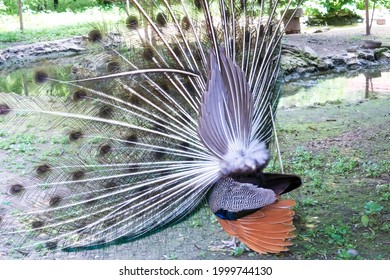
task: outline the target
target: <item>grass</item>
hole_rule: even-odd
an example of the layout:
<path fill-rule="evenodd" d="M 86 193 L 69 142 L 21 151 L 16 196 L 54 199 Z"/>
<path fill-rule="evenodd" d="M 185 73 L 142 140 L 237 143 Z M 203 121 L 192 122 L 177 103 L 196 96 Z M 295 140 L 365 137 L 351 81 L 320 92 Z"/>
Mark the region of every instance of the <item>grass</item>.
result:
<path fill-rule="evenodd" d="M 299 191 L 290 195 L 297 200 L 296 213 L 297 237 L 291 249 L 296 259 L 390 259 L 386 244 L 389 232 L 390 187 L 388 183 L 390 147 L 387 140 L 388 130 L 381 129 L 387 120 L 384 109 L 389 100 L 374 100 L 360 104 L 330 104 L 312 109 L 296 109 L 278 112 L 281 126 L 279 130 L 286 172 L 299 174 L 305 182 Z M 342 115 L 344 119 L 334 122 L 326 122 L 328 115 Z M 309 128 L 316 120 L 318 133 L 313 134 Z M 364 112 L 364 117 L 359 113 L 355 112 Z M 276 165 L 273 170 L 278 170 Z"/>
<path fill-rule="evenodd" d="M 368 150 L 366 145 L 367 141 L 361 139 L 354 141 L 352 151 L 344 146 L 323 147 L 312 149 L 309 143 L 313 137 L 310 131 L 300 136 L 293 146 L 287 141 L 297 130 L 291 127 L 289 129 L 282 129 L 280 135 L 286 172 L 296 173 L 302 177 L 304 184 L 299 190 L 288 195 L 297 201 L 295 226 L 297 227 L 296 234 L 290 253 L 261 257 L 242 246 L 232 251 L 213 251 L 201 243 L 199 251 L 195 251 L 196 257 L 201 259 L 220 258 L 250 259 L 265 258 L 278 259 L 282 258 L 305 259 L 389 259 L 390 255 L 383 244 L 388 241 L 390 227 L 387 221 L 390 202 L 390 185 L 382 178 L 388 174 L 387 153 L 377 153 L 376 149 L 383 150 L 387 147 L 371 145 Z M 13 145 L 25 145 L 34 144 L 44 150 L 47 161 L 54 160 L 65 151 L 72 151 L 67 136 L 56 135 L 46 139 L 42 136 L 25 134 L 12 136 L 12 140 L 2 141 L 4 150 L 10 157 L 10 162 L 4 162 L 14 171 L 27 170 L 29 165 L 22 165 L 18 159 L 24 154 L 20 151 L 7 148 Z M 169 230 L 181 237 L 177 240 L 170 239 L 170 248 L 165 255 L 167 259 L 178 259 L 185 258 L 186 252 L 177 251 L 180 242 L 189 235 L 193 236 L 193 232 L 210 230 L 206 237 L 199 236 L 199 239 L 208 240 L 207 236 L 212 235 L 212 240 L 228 239 L 225 233 L 221 232 L 214 216 L 203 208 L 199 215 L 194 215 L 186 221 L 185 225 L 179 224 Z M 320 114 L 321 110 L 331 111 L 335 108 L 342 111 L 345 106 L 354 111 L 358 105 L 327 105 L 314 111 L 310 110 L 309 114 Z M 370 132 L 376 132 L 373 123 L 378 125 L 386 119 L 380 120 L 369 114 L 372 123 L 367 123 L 371 128 Z M 275 164 L 270 166 L 269 171 L 278 171 L 279 166 Z M 333 131 L 328 129 L 329 136 L 322 139 L 332 139 Z M 378 101 L 374 100 L 364 106 L 375 106 Z M 377 132 L 378 141 L 387 136 Z M 0 136 L 8 138 L 8 134 L 4 130 Z M 304 109 L 295 114 L 302 116 Z M 380 117 L 380 109 L 374 111 Z M 328 122 L 327 126 L 336 125 Z M 364 137 L 371 137 L 369 132 Z M 46 149 L 49 142 L 51 149 Z"/>
<path fill-rule="evenodd" d="M 98 7 L 92 8 L 79 12 L 74 12 L 68 11 L 60 13 L 51 12 L 45 13 L 34 13 L 30 12 L 24 13 L 23 17 L 25 30 L 22 33 L 19 29 L 19 19 L 17 16 L 5 15 L 1 15 L 0 20 L 0 48 L 4 48 L 7 46 L 3 43 L 12 43 L 19 42 L 30 43 L 67 38 L 79 35 L 86 35 L 89 31 L 97 26 L 106 25 L 113 27 L 123 19 L 124 12 L 118 7 L 115 6 L 110 9 L 101 9 Z"/>

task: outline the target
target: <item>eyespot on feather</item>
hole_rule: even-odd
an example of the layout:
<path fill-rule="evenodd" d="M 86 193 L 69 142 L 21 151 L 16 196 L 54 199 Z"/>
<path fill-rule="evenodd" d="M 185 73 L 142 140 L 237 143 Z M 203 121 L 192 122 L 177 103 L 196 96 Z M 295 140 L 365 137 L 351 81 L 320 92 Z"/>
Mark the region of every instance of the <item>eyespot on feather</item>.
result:
<path fill-rule="evenodd" d="M 86 99 L 87 95 L 87 92 L 86 91 L 81 89 L 82 90 L 78 90 L 74 92 L 73 92 L 72 96 L 72 100 L 76 102 L 82 100 L 82 99 Z"/>
<path fill-rule="evenodd" d="M 84 134 L 80 131 L 74 131 L 70 133 L 69 136 L 69 140 L 71 141 L 75 141 L 80 139 L 83 135 Z"/>
<path fill-rule="evenodd" d="M 131 15 L 127 17 L 126 22 L 126 24 L 125 22 L 127 28 L 131 30 L 135 30 L 138 29 L 138 20 L 136 16 L 133 16 Z"/>
<path fill-rule="evenodd" d="M 165 14 L 161 12 L 159 12 L 156 16 L 156 21 L 158 26 L 161 27 L 166 27 L 167 25 L 167 18 Z"/>
<path fill-rule="evenodd" d="M 13 185 L 9 188 L 9 192 L 12 196 L 13 195 L 20 193 L 25 189 L 23 185 L 19 184 L 15 184 Z"/>
<path fill-rule="evenodd" d="M 10 109 L 11 110 L 9 106 L 6 104 L 0 104 L 0 115 L 4 115 L 8 113 L 9 113 Z"/>
<path fill-rule="evenodd" d="M 95 29 L 93 30 L 91 30 L 88 34 L 88 41 L 94 43 L 95 43 L 102 40 L 103 37 L 101 32 L 99 30 Z"/>
<path fill-rule="evenodd" d="M 36 170 L 36 174 L 38 175 L 42 175 L 48 172 L 51 168 L 48 164 L 42 164 L 38 166 L 37 166 Z"/>
<path fill-rule="evenodd" d="M 35 71 L 34 75 L 34 79 L 35 83 L 39 84 L 43 84 L 44 83 L 48 80 L 48 76 L 47 72 L 46 72 L 42 70 L 38 70 L 36 71 Z"/>
<path fill-rule="evenodd" d="M 85 175 L 85 172 L 81 170 L 79 170 L 74 172 L 73 171 L 72 178 L 75 181 L 82 179 Z"/>

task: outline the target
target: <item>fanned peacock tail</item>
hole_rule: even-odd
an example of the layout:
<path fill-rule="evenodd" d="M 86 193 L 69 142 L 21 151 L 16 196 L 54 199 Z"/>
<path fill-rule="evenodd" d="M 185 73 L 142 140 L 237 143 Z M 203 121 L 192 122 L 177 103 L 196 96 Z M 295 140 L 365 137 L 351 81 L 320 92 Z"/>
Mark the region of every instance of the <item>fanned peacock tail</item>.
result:
<path fill-rule="evenodd" d="M 50 248 L 68 248 L 108 243 L 121 237 L 134 239 L 183 218 L 200 204 L 215 183 L 228 176 L 263 170 L 269 159 L 268 148 L 272 139 L 272 123 L 279 97 L 281 40 L 284 28 L 280 17 L 284 15 L 279 1 L 240 0 L 146 1 L 132 0 L 132 5 L 138 12 L 129 14 L 123 26 L 118 28 L 121 35 L 94 30 L 88 35 L 92 51 L 89 59 L 82 60 L 65 76 L 40 70 L 35 73 L 35 81 L 44 87 L 66 87 L 67 99 L 39 96 L 26 98 L 10 94 L 0 94 L 0 115 L 3 127 L 15 132 L 27 118 L 50 133 L 67 134 L 70 143 L 78 147 L 78 154 L 39 164 L 29 177 L 19 178 L 4 186 L 9 194 L 3 198 L 2 205 L 8 205 L 12 214 L 0 213 L 0 231 L 3 238 L 12 238 L 20 247 L 29 247 L 42 241 Z M 244 152 L 250 157 L 242 160 L 236 159 Z"/>

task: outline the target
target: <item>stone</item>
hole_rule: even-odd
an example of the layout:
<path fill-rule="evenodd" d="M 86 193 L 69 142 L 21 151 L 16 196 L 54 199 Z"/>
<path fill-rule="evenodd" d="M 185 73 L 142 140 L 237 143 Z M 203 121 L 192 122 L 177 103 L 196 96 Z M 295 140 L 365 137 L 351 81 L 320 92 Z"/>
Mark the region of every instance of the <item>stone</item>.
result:
<path fill-rule="evenodd" d="M 389 59 L 390 57 L 390 51 L 389 51 L 382 53 L 382 54 L 381 58 L 385 58 Z"/>
<path fill-rule="evenodd" d="M 313 66 L 308 66 L 310 67 L 298 67 L 296 70 L 297 73 L 301 75 L 309 73 L 312 73 L 317 71 L 317 68 Z"/>
<path fill-rule="evenodd" d="M 380 48 L 382 44 L 382 42 L 381 41 L 369 40 L 365 40 L 363 44 L 363 48 L 371 49 Z"/>
<path fill-rule="evenodd" d="M 38 43 L 19 46 L 14 46 L 4 50 L 0 50 L 0 63 L 12 65 L 13 64 L 19 63 L 18 60 L 29 61 L 33 61 L 42 57 L 50 55 L 54 55 L 61 52 L 71 55 L 76 52 L 80 52 L 86 50 L 85 44 L 86 40 L 81 36 L 77 36 L 69 39 L 64 39 L 47 42 L 40 42 Z"/>
<path fill-rule="evenodd" d="M 340 56 L 333 56 L 335 57 L 331 57 L 330 59 L 333 65 L 337 66 L 344 65 L 346 63 L 346 59 L 344 57 Z"/>
<path fill-rule="evenodd" d="M 376 24 L 379 25 L 385 25 L 386 23 L 386 19 L 382 18 L 378 18 L 377 20 L 376 18 Z"/>
<path fill-rule="evenodd" d="M 318 40 L 314 39 L 308 39 L 307 42 L 310 43 L 317 44 L 320 42 Z"/>
<path fill-rule="evenodd" d="M 346 64 L 348 69 L 356 69 L 360 67 L 361 65 L 361 63 L 357 57 L 351 57 L 347 59 Z"/>
<path fill-rule="evenodd" d="M 328 68 L 329 69 L 333 69 L 335 66 L 330 58 L 327 58 L 323 60 L 323 63 L 327 64 Z"/>
<path fill-rule="evenodd" d="M 373 61 L 377 60 L 375 58 L 374 51 L 368 49 L 366 50 L 359 50 L 358 53 L 357 57 L 361 59 L 364 59 L 369 61 Z"/>
<path fill-rule="evenodd" d="M 357 52 L 358 48 L 357 46 L 354 46 L 347 48 L 346 51 L 351 53 L 356 52 Z"/>
<path fill-rule="evenodd" d="M 282 56 L 281 62 L 281 66 L 283 70 L 287 73 L 291 73 L 292 72 L 296 70 L 294 69 L 300 68 L 298 67 L 304 68 L 308 66 L 307 62 L 306 62 L 301 58 L 297 56 L 291 55 L 284 55 L 286 56 Z"/>
<path fill-rule="evenodd" d="M 354 257 L 358 256 L 359 254 L 359 252 L 355 249 L 349 249 L 348 248 L 347 253 Z"/>
<path fill-rule="evenodd" d="M 377 60 L 384 56 L 384 55 L 386 52 L 390 52 L 390 48 L 384 47 L 380 48 L 374 49 L 374 55 Z"/>
<path fill-rule="evenodd" d="M 325 71 L 330 69 L 330 65 L 324 61 L 323 61 L 319 63 L 317 67 L 319 69 L 317 70 L 324 71 Z M 333 63 L 332 64 L 333 66 Z"/>
<path fill-rule="evenodd" d="M 304 51 L 312 57 L 317 58 L 318 56 L 318 54 L 311 48 L 307 46 L 305 46 L 304 49 Z"/>

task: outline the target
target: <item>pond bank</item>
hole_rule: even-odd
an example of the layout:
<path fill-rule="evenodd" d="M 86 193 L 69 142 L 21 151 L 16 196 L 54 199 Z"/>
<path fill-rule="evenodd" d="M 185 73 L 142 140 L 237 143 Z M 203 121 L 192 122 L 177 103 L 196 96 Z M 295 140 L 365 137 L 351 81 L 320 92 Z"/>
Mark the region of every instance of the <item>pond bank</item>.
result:
<path fill-rule="evenodd" d="M 329 52 L 320 53 L 315 51 L 307 42 L 308 34 L 299 34 L 291 36 L 292 35 L 285 36 L 282 53 L 282 67 L 286 81 L 292 80 L 315 73 L 342 72 L 376 66 L 390 63 L 390 46 L 385 46 L 374 49 L 369 49 L 365 48 L 361 45 L 356 45 L 345 49 L 341 48 L 339 52 L 329 55 L 323 56 Z M 88 36 L 77 36 L 72 38 L 10 47 L 0 51 L 0 72 L 6 73 L 18 69 L 25 67 L 31 67 L 32 64 L 47 60 L 58 59 L 66 64 L 67 60 L 87 52 L 88 46 Z M 327 41 L 329 45 L 333 42 Z M 327 46 L 323 46 L 325 50 Z"/>

